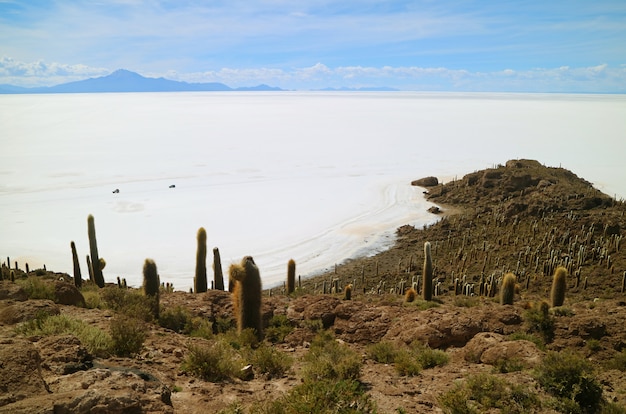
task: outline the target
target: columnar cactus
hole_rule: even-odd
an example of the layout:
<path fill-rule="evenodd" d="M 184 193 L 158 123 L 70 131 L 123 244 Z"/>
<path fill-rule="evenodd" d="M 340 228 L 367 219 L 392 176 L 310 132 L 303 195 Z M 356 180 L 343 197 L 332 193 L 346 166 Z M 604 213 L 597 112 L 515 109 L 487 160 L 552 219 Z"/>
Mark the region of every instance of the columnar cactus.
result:
<path fill-rule="evenodd" d="M 550 298 L 552 307 L 562 306 L 564 302 L 565 296 L 566 284 L 567 270 L 563 267 L 558 267 L 555 271 L 553 279 Z"/>
<path fill-rule="evenodd" d="M 89 255 L 86 255 L 86 259 L 89 276 L 90 281 L 93 283 L 95 283 L 94 276 L 93 268 L 90 257 Z"/>
<path fill-rule="evenodd" d="M 213 250 L 213 254 L 214 258 L 213 262 L 214 278 L 214 289 L 224 291 L 224 281 L 222 269 L 221 260 L 219 250 L 216 246 Z"/>
<path fill-rule="evenodd" d="M 287 270 L 287 293 L 288 295 L 294 292 L 295 288 L 295 283 L 296 265 L 295 261 L 291 258 L 288 263 Z"/>
<path fill-rule="evenodd" d="M 196 264 L 194 282 L 194 287 L 195 293 L 202 293 L 207 291 L 206 259 L 207 250 L 206 245 L 206 241 L 207 237 L 205 229 L 201 227 L 197 233 L 197 245 Z"/>
<path fill-rule="evenodd" d="M 423 269 L 423 278 L 422 289 L 423 299 L 427 301 L 432 301 L 433 286 L 432 288 L 433 276 L 433 269 L 431 253 L 431 246 L 430 242 L 425 242 L 424 247 L 424 253 L 425 255 Z"/>
<path fill-rule="evenodd" d="M 73 260 L 73 273 L 75 286 L 80 289 L 82 285 L 82 277 L 77 253 L 76 248 L 74 241 L 71 241 L 71 249 Z"/>
<path fill-rule="evenodd" d="M 99 257 L 98 252 L 95 229 L 95 223 L 93 215 L 90 214 L 88 217 L 88 235 L 89 239 L 91 260 L 93 273 L 94 281 L 100 288 L 103 288 L 105 284 L 101 266 L 101 262 Z"/>
<path fill-rule="evenodd" d="M 514 300 L 515 289 L 516 279 L 515 275 L 512 273 L 507 273 L 504 277 L 502 283 L 500 294 L 500 301 L 502 305 L 512 305 Z"/>
<path fill-rule="evenodd" d="M 155 319 L 159 319 L 159 293 L 160 283 L 155 262 L 151 259 L 146 259 L 143 268 L 143 288 L 144 294 L 152 299 L 152 311 Z"/>
<path fill-rule="evenodd" d="M 233 306 L 237 323 L 238 332 L 241 333 L 244 329 L 251 328 L 255 331 L 257 337 L 261 338 L 262 334 L 261 306 L 262 286 L 259 270 L 251 256 L 247 256 L 242 259 L 241 265 L 232 264 L 229 269 L 229 278 L 234 282 L 233 293 Z"/>

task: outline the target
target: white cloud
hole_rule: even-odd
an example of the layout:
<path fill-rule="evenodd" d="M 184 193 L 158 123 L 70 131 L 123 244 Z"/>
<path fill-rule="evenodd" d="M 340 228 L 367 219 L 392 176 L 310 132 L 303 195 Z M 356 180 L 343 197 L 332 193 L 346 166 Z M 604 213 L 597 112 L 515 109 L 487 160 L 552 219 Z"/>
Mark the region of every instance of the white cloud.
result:
<path fill-rule="evenodd" d="M 81 64 L 73 64 L 47 63 L 41 60 L 30 62 L 23 62 L 15 60 L 9 57 L 2 57 L 0 60 L 0 83 L 5 84 L 12 84 L 18 86 L 46 86 L 83 79 L 90 77 L 107 75 L 111 70 L 104 68 L 96 68 Z"/>
<path fill-rule="evenodd" d="M 216 70 L 186 73 L 172 70 L 163 72 L 141 73 L 149 77 L 161 77 L 194 83 L 221 82 L 233 87 L 258 85 L 262 83 L 287 89 L 318 89 L 328 87 L 388 86 L 408 90 L 506 91 L 533 92 L 597 92 L 601 93 L 626 92 L 626 64 L 615 67 L 605 64 L 583 67 L 562 66 L 553 68 L 535 68 L 526 70 L 506 69 L 490 72 L 481 72 L 441 67 L 395 66 L 339 66 L 333 68 L 319 62 L 311 66 L 290 69 L 278 68 L 223 68 Z M 21 62 L 4 56 L 0 61 L 0 84 L 11 84 L 21 86 L 34 86 L 51 85 L 108 74 L 113 70 L 78 64 L 47 63 L 41 60 L 30 62 Z"/>

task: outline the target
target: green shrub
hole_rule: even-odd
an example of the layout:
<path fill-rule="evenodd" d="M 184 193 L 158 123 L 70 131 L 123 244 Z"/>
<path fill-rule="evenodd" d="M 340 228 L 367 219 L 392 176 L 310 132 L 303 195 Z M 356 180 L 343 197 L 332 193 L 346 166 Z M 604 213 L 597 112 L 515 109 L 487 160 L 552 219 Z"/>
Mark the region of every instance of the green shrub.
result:
<path fill-rule="evenodd" d="M 41 314 L 36 318 L 19 326 L 16 330 L 18 333 L 29 336 L 38 335 L 42 336 L 61 335 L 71 334 L 77 337 L 85 348 L 93 355 L 100 357 L 106 357 L 110 354 L 113 342 L 110 335 L 98 328 L 90 325 L 78 319 L 65 315 L 60 315 L 50 316 L 46 314 Z"/>
<path fill-rule="evenodd" d="M 315 333 L 322 331 L 324 328 L 323 321 L 320 319 L 306 319 L 302 322 L 302 326 L 307 329 Z"/>
<path fill-rule="evenodd" d="M 38 277 L 31 276 L 24 279 L 16 279 L 16 283 L 22 287 L 27 295 L 29 299 L 46 299 L 54 301 L 56 300 L 55 289 L 54 284 L 48 281 L 46 281 Z"/>
<path fill-rule="evenodd" d="M 543 339 L 533 334 L 522 332 L 516 332 L 508 336 L 510 340 L 525 340 L 534 343 L 540 350 L 545 351 L 546 347 Z"/>
<path fill-rule="evenodd" d="M 421 364 L 419 362 L 411 351 L 407 349 L 400 349 L 396 355 L 394 362 L 394 368 L 400 375 L 405 376 L 415 376 L 419 374 L 422 368 Z"/>
<path fill-rule="evenodd" d="M 183 370 L 211 382 L 218 382 L 230 379 L 238 376 L 244 365 L 242 360 L 238 353 L 237 354 L 225 339 L 221 337 L 211 341 L 205 345 L 190 345 L 188 354 L 183 364 Z"/>
<path fill-rule="evenodd" d="M 522 371 L 524 367 L 523 363 L 519 359 L 515 358 L 503 358 L 497 360 L 493 366 L 495 371 L 501 373 L 506 373 Z"/>
<path fill-rule="evenodd" d="M 432 368 L 438 366 L 446 365 L 449 361 L 449 356 L 443 351 L 436 349 L 432 349 L 428 346 L 420 342 L 416 342 L 411 345 L 411 352 L 415 357 L 417 361 L 423 369 L 427 369 Z"/>
<path fill-rule="evenodd" d="M 468 377 L 465 381 L 456 383 L 452 389 L 438 397 L 438 401 L 446 413 L 455 414 L 472 414 L 482 412 L 489 412 L 493 409 L 497 409 L 501 412 L 511 414 L 535 412 L 541 407 L 539 398 L 528 389 L 522 386 L 512 384 L 505 380 L 491 374 L 476 374 Z"/>
<path fill-rule="evenodd" d="M 189 333 L 192 319 L 189 311 L 181 306 L 177 306 L 173 308 L 166 308 L 160 313 L 158 322 L 160 326 L 178 333 Z"/>
<path fill-rule="evenodd" d="M 541 336 L 545 343 L 551 343 L 554 337 L 554 318 L 548 311 L 547 304 L 541 304 L 539 305 L 527 310 L 524 314 L 524 319 L 528 333 L 536 333 Z"/>
<path fill-rule="evenodd" d="M 622 371 L 626 371 L 626 348 L 625 348 L 621 351 L 622 352 L 617 354 L 610 360 L 608 364 L 608 368 L 616 369 Z"/>
<path fill-rule="evenodd" d="M 602 389 L 592 374 L 592 367 L 586 360 L 572 353 L 566 352 L 549 352 L 536 370 L 535 377 L 542 388 L 557 398 L 558 402 L 557 409 L 563 412 L 584 413 L 596 413 L 602 401 Z"/>
<path fill-rule="evenodd" d="M 147 336 L 147 329 L 144 322 L 135 318 L 127 317 L 123 315 L 117 315 L 112 318 L 110 325 L 111 335 L 113 342 L 112 350 L 115 355 L 122 357 L 127 357 L 139 353 Z"/>
<path fill-rule="evenodd" d="M 193 317 L 185 329 L 185 333 L 192 337 L 198 337 L 206 339 L 210 339 L 214 337 L 213 328 L 213 324 L 207 319 L 199 317 Z"/>
<path fill-rule="evenodd" d="M 466 308 L 474 307 L 480 305 L 480 301 L 478 297 L 473 297 L 461 295 L 462 296 L 458 296 L 454 297 L 454 306 L 461 307 L 468 307 Z"/>
<path fill-rule="evenodd" d="M 314 381 L 326 379 L 333 380 L 357 380 L 360 376 L 360 372 L 362 365 L 361 359 L 359 355 L 348 347 L 337 342 L 331 334 L 326 331 L 321 331 L 316 336 L 312 342 L 310 349 L 304 357 L 303 376 L 306 380 L 314 380 Z"/>
<path fill-rule="evenodd" d="M 269 326 L 264 330 L 265 338 L 269 341 L 273 343 L 280 343 L 284 342 L 286 336 L 290 334 L 293 330 L 293 327 L 290 322 L 286 315 L 274 315 L 269 322 Z"/>
<path fill-rule="evenodd" d="M 377 413 L 376 405 L 365 391 L 362 384 L 354 380 L 336 380 L 325 379 L 318 381 L 306 381 L 294 387 L 284 396 L 274 401 L 259 404 L 250 411 L 256 414 L 299 414 L 303 413 L 312 414 L 358 414 Z"/>
<path fill-rule="evenodd" d="M 379 363 L 390 364 L 394 362 L 398 353 L 397 347 L 392 343 L 388 341 L 384 341 L 372 344 L 367 347 L 366 353 L 369 358 Z"/>
<path fill-rule="evenodd" d="M 100 296 L 106 308 L 110 309 L 127 316 L 137 318 L 150 323 L 153 319 L 153 306 L 154 308 L 153 298 L 144 295 L 137 290 L 129 289 L 121 289 L 117 287 L 106 287 L 101 289 Z"/>
<path fill-rule="evenodd" d="M 281 378 L 291 367 L 293 362 L 292 358 L 277 350 L 274 347 L 266 345 L 260 345 L 253 353 L 251 357 L 251 362 L 257 371 L 269 378 Z"/>

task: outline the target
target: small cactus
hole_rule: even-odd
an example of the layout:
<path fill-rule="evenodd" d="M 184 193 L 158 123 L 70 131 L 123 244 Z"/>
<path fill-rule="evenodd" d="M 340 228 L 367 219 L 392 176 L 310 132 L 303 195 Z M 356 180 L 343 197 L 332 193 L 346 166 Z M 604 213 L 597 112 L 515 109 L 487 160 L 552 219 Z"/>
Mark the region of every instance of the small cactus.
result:
<path fill-rule="evenodd" d="M 88 233 L 90 248 L 90 252 L 93 274 L 93 278 L 94 282 L 99 286 L 97 287 L 103 288 L 105 284 L 100 260 L 98 253 L 95 228 L 95 221 L 93 215 L 90 214 L 88 217 Z"/>
<path fill-rule="evenodd" d="M 156 266 L 155 262 L 151 259 L 146 259 L 144 263 L 143 272 L 143 291 L 146 296 L 151 297 L 153 301 L 152 306 L 153 315 L 155 319 L 159 319 L 159 290 L 160 284 Z"/>
<path fill-rule="evenodd" d="M 423 299 L 427 301 L 432 301 L 433 286 L 432 288 L 433 276 L 433 269 L 431 253 L 431 246 L 430 242 L 424 242 L 424 251 L 425 255 L 423 269 L 423 285 L 422 289 Z"/>
<path fill-rule="evenodd" d="M 253 328 L 258 338 L 261 338 L 262 334 L 261 304 L 262 290 L 262 285 L 259 270 L 251 256 L 247 256 L 242 259 L 241 265 L 232 264 L 229 269 L 229 279 L 233 281 L 233 306 L 237 323 L 238 332 L 241 333 L 245 328 Z"/>
<path fill-rule="evenodd" d="M 344 300 L 351 300 L 352 292 L 353 288 L 352 284 L 349 284 L 345 286 L 344 293 Z"/>
<path fill-rule="evenodd" d="M 411 287 L 412 288 L 407 289 L 404 296 L 405 302 L 410 303 L 415 301 L 417 297 L 417 293 L 415 289 Z"/>
<path fill-rule="evenodd" d="M 566 284 L 567 270 L 563 267 L 558 267 L 555 271 L 553 278 L 553 280 L 550 297 L 552 307 L 562 306 L 564 302 L 565 296 Z"/>
<path fill-rule="evenodd" d="M 508 273 L 504 276 L 500 293 L 500 301 L 502 305 L 512 305 L 514 300 L 515 289 L 516 279 L 515 275 L 512 273 Z"/>
<path fill-rule="evenodd" d="M 222 269 L 221 260 L 219 250 L 216 246 L 213 250 L 213 254 L 214 258 L 213 262 L 214 278 L 214 289 L 224 291 L 224 281 Z"/>
<path fill-rule="evenodd" d="M 288 295 L 294 292 L 295 288 L 295 282 L 296 264 L 294 260 L 290 259 L 288 263 L 287 270 L 287 293 Z"/>
<path fill-rule="evenodd" d="M 194 289 L 196 293 L 202 293 L 207 291 L 207 283 L 206 260 L 206 256 L 207 252 L 206 243 L 207 237 L 205 228 L 200 227 L 197 233 L 197 245 L 196 264 L 194 282 Z"/>
<path fill-rule="evenodd" d="M 76 248 L 74 241 L 71 241 L 71 249 L 73 260 L 73 271 L 74 281 L 76 288 L 80 289 L 82 285 L 82 277 L 77 253 Z"/>

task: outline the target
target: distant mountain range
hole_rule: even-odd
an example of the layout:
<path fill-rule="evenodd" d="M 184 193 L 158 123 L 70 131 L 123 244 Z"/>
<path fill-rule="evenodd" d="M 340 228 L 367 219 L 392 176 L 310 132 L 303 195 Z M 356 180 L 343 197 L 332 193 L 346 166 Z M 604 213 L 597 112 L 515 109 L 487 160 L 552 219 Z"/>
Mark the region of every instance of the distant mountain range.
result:
<path fill-rule="evenodd" d="M 29 88 L 10 85 L 0 85 L 0 94 L 30 94 L 53 93 L 95 93 L 118 92 L 169 92 L 192 91 L 281 91 L 281 88 L 264 85 L 249 87 L 232 88 L 222 83 L 190 83 L 170 80 L 163 78 L 148 78 L 127 70 L 120 69 L 106 76 L 61 84 L 49 87 L 39 87 Z"/>

